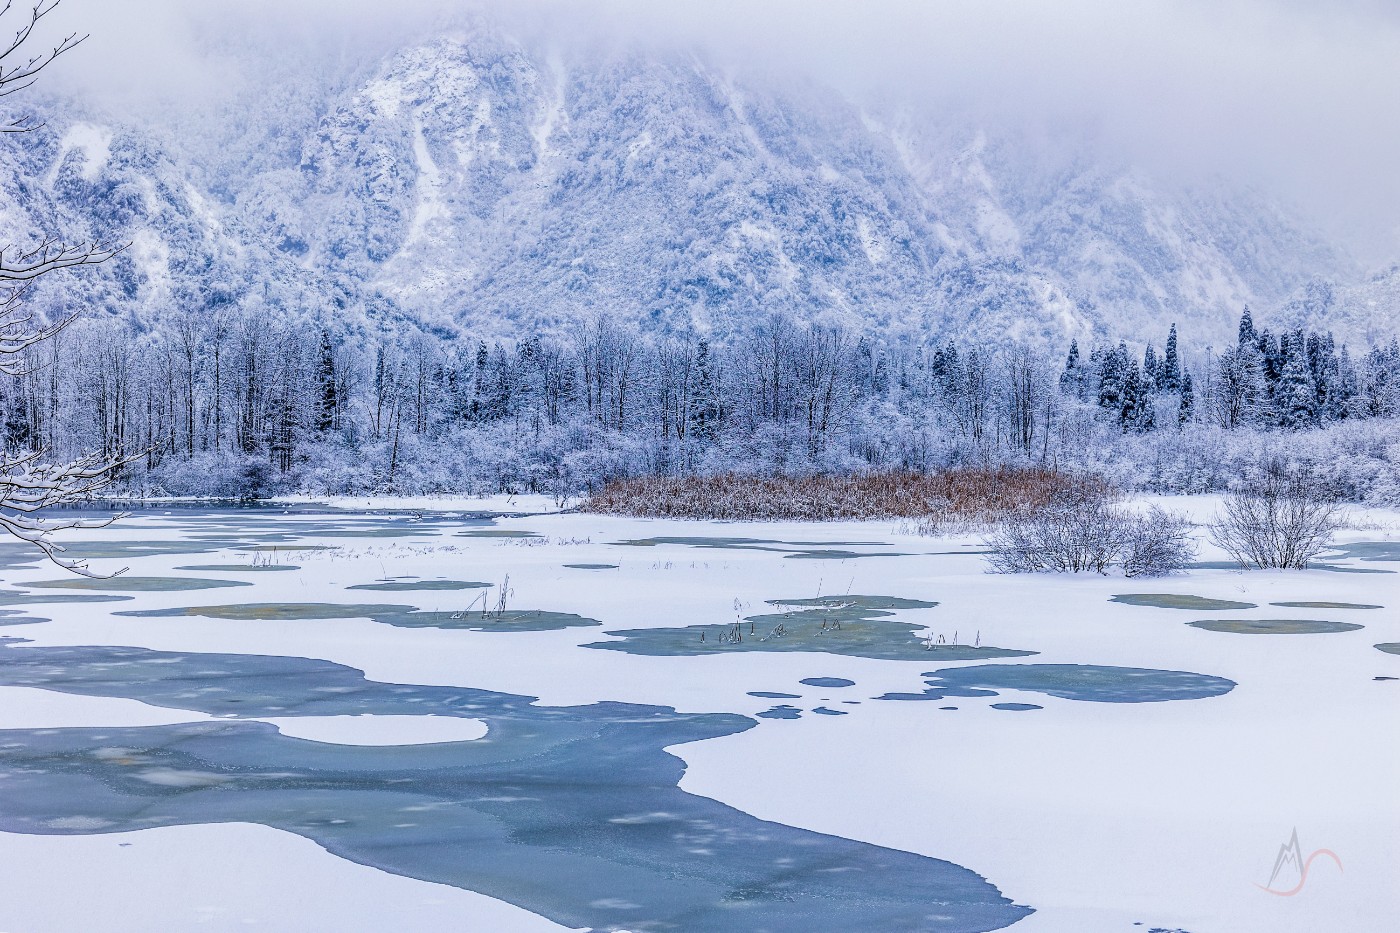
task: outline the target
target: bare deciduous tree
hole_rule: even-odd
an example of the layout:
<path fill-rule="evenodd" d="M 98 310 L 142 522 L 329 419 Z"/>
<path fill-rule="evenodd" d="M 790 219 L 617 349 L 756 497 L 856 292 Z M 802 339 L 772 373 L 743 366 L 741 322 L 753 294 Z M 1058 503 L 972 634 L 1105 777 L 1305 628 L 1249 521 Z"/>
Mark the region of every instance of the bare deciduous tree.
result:
<path fill-rule="evenodd" d="M 42 449 L 0 453 L 0 528 L 40 549 L 50 560 L 73 572 L 94 577 L 83 561 L 62 558 L 60 546 L 51 539 L 54 532 L 67 529 L 101 527 L 111 521 L 70 520 L 48 521 L 40 515 L 45 509 L 86 497 L 109 483 L 115 470 L 125 462 L 120 456 L 95 454 L 69 463 L 49 463 Z M 70 246 L 45 236 L 35 247 L 0 244 L 0 373 L 14 377 L 27 374 L 26 350 L 55 336 L 75 319 L 76 313 L 47 324 L 38 324 L 24 303 L 31 287 L 39 277 L 59 270 L 104 262 L 120 250 L 98 243 Z M 72 33 L 46 51 L 31 55 L 36 27 L 59 6 L 62 0 L 41 0 L 31 7 L 9 43 L 0 50 L 0 99 L 31 88 L 40 71 L 87 38 Z M 0 133 L 32 132 L 42 127 L 26 115 L 11 119 L 0 119 Z M 12 12 L 13 0 L 7 0 L 0 9 L 0 30 Z"/>

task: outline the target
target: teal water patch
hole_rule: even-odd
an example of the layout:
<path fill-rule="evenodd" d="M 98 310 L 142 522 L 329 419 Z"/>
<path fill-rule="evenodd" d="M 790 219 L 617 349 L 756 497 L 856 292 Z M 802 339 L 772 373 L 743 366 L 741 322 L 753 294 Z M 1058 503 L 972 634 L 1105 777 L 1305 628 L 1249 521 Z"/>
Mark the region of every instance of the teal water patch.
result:
<path fill-rule="evenodd" d="M 581 563 L 577 564 L 564 564 L 563 566 L 568 569 L 589 570 L 606 570 L 619 569 L 619 565 L 615 564 L 593 563 Z"/>
<path fill-rule="evenodd" d="M 304 544 L 264 545 L 254 545 L 238 546 L 237 550 L 254 553 L 287 553 L 320 552 L 338 550 L 335 546 L 314 544 Z"/>
<path fill-rule="evenodd" d="M 830 688 L 842 688 L 854 686 L 856 682 L 844 678 L 834 677 L 812 677 L 799 680 L 801 685 Z"/>
<path fill-rule="evenodd" d="M 280 603 L 253 603 L 114 612 L 120 616 L 148 618 L 198 617 L 238 621 L 278 621 L 364 619 L 403 628 L 434 628 L 489 632 L 527 632 L 550 631 L 574 627 L 600 626 L 600 622 L 573 614 L 535 610 L 484 610 L 422 611 L 407 605 L 379 604 Z"/>
<path fill-rule="evenodd" d="M 619 640 L 589 643 L 583 647 L 654 657 L 702 656 L 730 652 L 818 652 L 843 656 L 895 660 L 977 660 L 1031 656 L 1037 652 L 986 646 L 931 644 L 917 626 L 865 613 L 850 614 L 849 610 L 810 610 L 754 616 L 742 623 L 612 631 L 605 633 Z"/>
<path fill-rule="evenodd" d="M 1391 654 L 1400 655 L 1400 643 L 1381 643 L 1374 646 L 1378 650 Z"/>
<path fill-rule="evenodd" d="M 533 532 L 502 529 L 488 529 L 476 529 L 459 532 L 457 537 L 480 538 L 513 539 L 539 538 L 543 536 Z"/>
<path fill-rule="evenodd" d="M 942 686 L 935 688 L 930 688 L 920 692 L 889 692 L 873 699 L 884 700 L 914 702 L 922 702 L 941 701 L 950 697 L 965 698 L 994 697 L 999 694 L 994 690 L 975 688 L 964 688 L 952 686 Z M 942 707 L 946 709 L 954 709 L 957 707 Z"/>
<path fill-rule="evenodd" d="M 1360 604 L 1341 602 L 1317 601 L 1294 601 L 1290 602 L 1274 602 L 1269 605 L 1279 607 L 1296 608 L 1332 609 L 1355 610 L 1365 610 L 1382 609 L 1384 606 L 1373 604 Z"/>
<path fill-rule="evenodd" d="M 1112 597 L 1110 601 L 1128 605 L 1200 611 L 1222 611 L 1257 608 L 1256 604 L 1236 601 L 1177 594 L 1120 594 Z"/>
<path fill-rule="evenodd" d="M 1322 562 L 1309 562 L 1307 569 L 1321 571 L 1355 574 L 1392 574 L 1396 571 L 1377 568 L 1367 568 L 1353 567 Z M 1186 564 L 1184 569 L 1193 570 L 1216 570 L 1243 571 L 1252 569 L 1234 561 L 1200 561 Z"/>
<path fill-rule="evenodd" d="M 1224 678 L 1188 672 L 1090 665 L 1052 664 L 1005 664 L 946 669 L 925 673 L 927 689 L 921 693 L 887 694 L 876 699 L 897 700 L 941 700 L 946 698 L 995 695 L 996 690 L 1035 692 L 1070 700 L 1117 703 L 1138 703 L 1211 698 L 1229 693 L 1237 684 Z"/>
<path fill-rule="evenodd" d="M 771 699 L 800 699 L 801 695 L 772 691 L 749 691 L 746 695 L 758 698 Z"/>
<path fill-rule="evenodd" d="M 1400 562 L 1400 541 L 1388 541 L 1384 542 L 1357 542 L 1339 545 L 1330 545 L 1325 555 L 1326 559 L 1353 559 L 1370 562 Z"/>
<path fill-rule="evenodd" d="M 0 642 L 0 683 L 90 696 L 123 697 L 163 707 L 245 717 L 374 714 L 447 715 L 483 720 L 488 737 L 477 741 L 394 747 L 343 746 L 288 738 L 267 722 L 227 721 L 132 727 L 0 731 L 0 771 L 5 789 L 0 830 L 30 834 L 85 835 L 179 825 L 246 821 L 307 837 L 333 854 L 391 873 L 475 891 L 519 906 L 568 927 L 596 930 L 684 930 L 690 933 L 857 931 L 980 933 L 1006 927 L 1028 914 L 979 875 L 949 862 L 768 822 L 679 788 L 685 765 L 665 748 L 740 733 L 754 720 L 729 714 L 689 714 L 662 707 L 606 702 L 574 707 L 539 707 L 531 698 L 467 688 L 375 683 L 350 667 L 301 658 L 186 654 L 113 647 L 19 647 Z"/>
<path fill-rule="evenodd" d="M 1006 703 L 996 703 L 990 704 L 990 708 L 999 710 L 1010 711 L 1027 711 L 1044 709 L 1043 707 L 1035 704 L 1008 702 Z"/>
<path fill-rule="evenodd" d="M 182 566 L 175 569 L 196 572 L 283 572 L 300 570 L 301 566 L 280 564 L 208 564 L 204 565 Z"/>
<path fill-rule="evenodd" d="M 660 536 L 649 538 L 611 542 L 616 546 L 639 547 L 655 547 L 659 545 L 675 545 L 699 548 L 777 552 L 796 559 L 842 560 L 865 557 L 886 556 L 906 556 L 892 552 L 860 552 L 849 549 L 856 547 L 889 547 L 886 542 L 854 541 L 808 541 L 804 542 L 757 538 L 710 536 Z"/>
<path fill-rule="evenodd" d="M 1011 665 L 985 665 L 928 672 L 930 687 L 948 686 L 1023 690 L 1076 701 L 1131 703 L 1210 698 L 1226 694 L 1236 686 L 1234 682 L 1220 677 L 1189 672 L 1092 665 L 1050 664 L 1015 664 Z"/>
<path fill-rule="evenodd" d="M 60 604 L 116 602 L 130 601 L 134 597 L 123 595 L 116 595 L 89 593 L 31 593 L 12 591 L 0 591 L 0 606 L 19 606 L 41 604 L 45 605 Z"/>
<path fill-rule="evenodd" d="M 773 707 L 765 711 L 755 714 L 758 718 L 781 720 L 795 720 L 801 718 L 801 711 L 797 708 L 786 704 L 783 704 Z"/>
<path fill-rule="evenodd" d="M 367 584 L 359 584 L 346 587 L 351 590 L 381 591 L 388 592 L 436 591 L 457 591 L 471 589 L 489 588 L 493 584 L 478 582 L 443 580 L 402 580 L 400 581 L 385 581 Z"/>
<path fill-rule="evenodd" d="M 729 624 L 607 631 L 620 640 L 590 643 L 586 647 L 649 656 L 693 656 L 740 651 L 795 652 L 820 652 L 845 656 L 895 660 L 979 660 L 1031 656 L 1037 652 L 980 645 L 980 636 L 974 638 L 975 645 L 957 644 L 960 633 L 937 634 L 920 630 L 919 626 L 894 619 L 895 610 L 934 608 L 937 602 L 884 596 L 848 595 L 766 601 L 777 608 L 794 607 L 781 612 L 758 614 Z"/>
<path fill-rule="evenodd" d="M 181 577 L 148 577 L 121 575 L 108 578 L 71 577 L 62 579 L 27 582 L 20 585 L 26 588 L 59 589 L 104 592 L 175 592 L 250 586 L 248 581 L 208 579 Z"/>
<path fill-rule="evenodd" d="M 1347 632 L 1362 629 L 1363 625 L 1319 620 L 1231 620 L 1213 619 L 1194 621 L 1187 624 L 1193 627 L 1215 632 L 1245 634 L 1315 634 Z"/>
<path fill-rule="evenodd" d="M 612 543 L 619 546 L 642 547 L 654 547 L 658 545 L 680 545 L 701 548 L 734 549 L 750 549 L 799 548 L 804 549 L 834 547 L 846 548 L 853 547 L 879 547 L 888 546 L 888 542 L 858 541 L 806 541 L 798 542 L 746 537 L 702 536 L 658 536 L 649 538 L 624 540 Z"/>
<path fill-rule="evenodd" d="M 869 612 L 883 612 L 906 609 L 930 609 L 938 606 L 939 602 L 895 597 L 860 595 L 846 595 L 780 600 L 767 600 L 768 604 L 781 607 L 791 607 L 863 610 Z"/>

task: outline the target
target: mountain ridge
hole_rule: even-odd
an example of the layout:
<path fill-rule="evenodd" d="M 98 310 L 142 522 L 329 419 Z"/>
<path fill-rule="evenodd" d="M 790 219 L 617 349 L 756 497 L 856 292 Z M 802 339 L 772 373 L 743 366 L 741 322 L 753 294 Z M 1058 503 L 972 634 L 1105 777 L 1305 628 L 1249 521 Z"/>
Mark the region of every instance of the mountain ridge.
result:
<path fill-rule="evenodd" d="M 482 25 L 407 45 L 377 62 L 280 82 L 269 99 L 184 137 L 158 123 L 110 123 L 79 105 L 52 109 L 47 130 L 0 149 L 0 218 L 9 230 L 48 229 L 71 240 L 100 236 L 134 243 L 91 292 L 67 281 L 42 295 L 51 307 L 76 301 L 139 317 L 143 306 L 171 302 L 197 310 L 250 301 L 280 312 L 347 318 L 353 327 L 413 326 L 485 336 L 557 331 L 602 312 L 657 331 L 740 332 L 771 314 L 921 337 L 944 335 L 995 342 L 1010 338 L 1057 346 L 1073 338 L 1146 340 L 1175 321 L 1186 339 L 1225 341 L 1245 304 L 1281 326 L 1329 326 L 1356 340 L 1371 336 L 1400 291 L 1374 287 L 1374 298 L 1322 306 L 1312 295 L 1323 281 L 1341 289 L 1365 287 L 1353 259 L 1255 192 L 1169 186 L 1139 168 L 1077 153 L 1046 160 L 1013 134 L 860 106 L 823 87 L 778 88 L 740 78 L 693 56 L 545 51 Z"/>

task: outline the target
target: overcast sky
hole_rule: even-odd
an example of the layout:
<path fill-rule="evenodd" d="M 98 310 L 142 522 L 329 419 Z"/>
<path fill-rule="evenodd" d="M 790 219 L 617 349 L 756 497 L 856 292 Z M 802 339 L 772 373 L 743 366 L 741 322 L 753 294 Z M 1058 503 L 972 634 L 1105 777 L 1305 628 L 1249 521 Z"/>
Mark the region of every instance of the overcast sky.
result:
<path fill-rule="evenodd" d="M 609 0 L 567 3 L 551 0 L 467 4 L 448 0 L 63 0 L 65 18 L 93 34 L 89 45 L 63 64 L 65 89 L 138 99 L 155 88 L 210 95 L 242 78 L 198 57 L 193 37 L 213 29 L 237 42 L 245 35 L 274 49 L 350 49 L 366 54 L 421 34 L 454 10 L 483 9 L 512 28 L 565 38 L 587 35 L 674 49 L 698 45 L 720 59 L 831 83 L 853 94 L 905 100 L 922 111 L 969 110 L 993 123 L 1095 128 L 1098 141 L 1164 172 L 1220 172 L 1239 181 L 1275 188 L 1348 235 L 1371 262 L 1400 256 L 1400 3 L 1371 0 L 968 0 Z"/>

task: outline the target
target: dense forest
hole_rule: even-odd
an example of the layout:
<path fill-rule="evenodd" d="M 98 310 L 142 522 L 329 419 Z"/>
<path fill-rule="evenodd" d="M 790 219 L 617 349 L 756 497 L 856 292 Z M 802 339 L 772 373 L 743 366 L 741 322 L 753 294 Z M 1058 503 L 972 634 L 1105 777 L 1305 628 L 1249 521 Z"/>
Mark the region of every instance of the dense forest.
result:
<path fill-rule="evenodd" d="M 1352 352 L 1326 334 L 1259 330 L 1246 310 L 1235 346 L 1186 351 L 1173 326 L 1162 345 L 1139 354 L 1122 344 L 1049 355 L 1025 345 L 979 346 L 945 340 L 921 346 L 773 316 L 747 334 L 728 337 L 652 337 L 617 319 L 601 317 L 561 338 L 530 336 L 488 343 L 413 331 L 375 338 L 351 337 L 328 322 L 279 323 L 252 311 L 225 309 L 209 313 L 170 313 L 139 329 L 116 320 L 81 320 L 29 351 L 21 377 L 3 382 L 4 439 L 10 450 L 44 449 L 59 457 L 137 455 L 118 476 L 117 489 L 143 495 L 257 496 L 294 491 L 329 494 L 538 491 L 568 498 L 616 477 L 744 472 L 797 474 L 1002 463 L 1095 470 L 1131 488 L 1203 492 L 1245 481 L 1264 458 L 1281 455 L 1313 468 L 1348 498 L 1393 501 L 1399 498 L 1400 343 Z"/>

